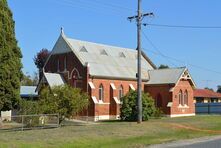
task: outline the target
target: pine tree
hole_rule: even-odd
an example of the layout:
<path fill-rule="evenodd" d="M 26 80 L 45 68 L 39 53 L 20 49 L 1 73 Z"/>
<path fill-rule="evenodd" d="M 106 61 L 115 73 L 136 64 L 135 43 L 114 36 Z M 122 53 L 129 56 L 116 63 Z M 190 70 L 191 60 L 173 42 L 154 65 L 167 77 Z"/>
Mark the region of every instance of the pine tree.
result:
<path fill-rule="evenodd" d="M 18 105 L 20 97 L 20 81 L 22 77 L 22 74 L 21 70 L 22 66 L 21 61 L 22 55 L 20 50 L 18 46 L 17 45 L 17 41 L 15 37 L 14 24 L 15 24 L 12 18 L 13 15 L 11 11 L 8 6 L 7 0 L 0 0 L 0 111 L 4 111 L 9 110 L 14 108 Z"/>

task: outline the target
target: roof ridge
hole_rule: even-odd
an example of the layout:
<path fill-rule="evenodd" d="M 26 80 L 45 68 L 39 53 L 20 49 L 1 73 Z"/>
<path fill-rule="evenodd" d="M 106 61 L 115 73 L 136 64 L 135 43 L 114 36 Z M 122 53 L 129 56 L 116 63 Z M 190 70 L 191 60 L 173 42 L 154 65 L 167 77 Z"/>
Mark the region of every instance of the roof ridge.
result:
<path fill-rule="evenodd" d="M 136 50 L 131 48 L 123 47 L 112 45 L 110 45 L 102 43 L 98 43 L 90 41 L 81 40 L 79 39 L 75 39 L 67 37 L 66 36 L 67 39 L 72 40 L 83 42 L 84 42 L 97 45 L 102 46 L 108 46 L 114 48 L 118 48 L 128 50 L 132 52 L 136 52 Z"/>
<path fill-rule="evenodd" d="M 158 71 L 163 70 L 161 71 L 165 70 L 169 70 L 180 69 L 186 69 L 186 67 L 171 67 L 173 68 L 168 68 L 156 69 L 148 70 L 151 71 Z"/>

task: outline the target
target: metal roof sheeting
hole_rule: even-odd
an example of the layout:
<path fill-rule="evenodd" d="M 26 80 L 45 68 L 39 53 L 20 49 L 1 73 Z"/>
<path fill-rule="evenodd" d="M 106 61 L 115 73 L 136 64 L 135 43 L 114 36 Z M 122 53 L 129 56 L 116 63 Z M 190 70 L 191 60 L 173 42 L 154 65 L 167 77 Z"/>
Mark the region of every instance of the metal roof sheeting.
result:
<path fill-rule="evenodd" d="M 45 78 L 51 88 L 52 87 L 62 85 L 66 84 L 65 83 L 62 76 L 60 74 L 54 73 L 44 73 Z"/>
<path fill-rule="evenodd" d="M 36 86 L 21 86 L 20 89 L 20 96 L 23 97 L 34 97 L 39 95 L 37 94 L 39 93 L 35 92 L 36 88 Z"/>
<path fill-rule="evenodd" d="M 150 80 L 145 84 L 176 84 L 179 79 L 186 69 L 186 68 L 181 67 L 183 68 L 172 68 L 164 69 L 150 70 L 149 72 Z"/>
<path fill-rule="evenodd" d="M 83 41 L 67 38 L 64 36 L 65 37 L 65 41 L 67 41 L 73 51 L 82 63 L 83 64 L 89 63 L 90 67 L 90 72 L 89 70 L 90 75 L 94 76 L 107 77 L 119 78 L 130 79 L 136 79 L 137 67 L 137 54 L 136 50 L 125 48 L 116 47 L 112 46 Z M 142 65 L 141 63 L 142 71 L 142 79 L 148 80 L 149 78 L 148 70 L 150 70 L 154 69 L 152 65 L 142 56 Z M 81 52 L 82 47 L 83 47 L 88 51 L 86 52 Z M 124 55 L 122 58 L 122 54 Z"/>

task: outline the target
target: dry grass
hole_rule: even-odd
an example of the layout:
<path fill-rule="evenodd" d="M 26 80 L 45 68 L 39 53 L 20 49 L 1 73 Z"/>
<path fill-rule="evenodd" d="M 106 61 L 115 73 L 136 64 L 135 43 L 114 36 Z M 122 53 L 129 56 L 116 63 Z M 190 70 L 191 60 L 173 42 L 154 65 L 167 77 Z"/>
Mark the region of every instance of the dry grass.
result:
<path fill-rule="evenodd" d="M 221 131 L 221 116 L 198 116 L 194 117 L 172 118 L 155 119 L 139 124 L 132 122 L 102 122 L 99 124 L 94 125 L 74 126 L 66 126 L 59 128 L 43 130 L 37 130 L 10 132 L 4 132 L 0 131 L 0 147 L 34 147 L 90 147 L 142 147 L 147 145 L 177 140 L 181 139 L 185 139 L 220 134 L 216 131 Z"/>

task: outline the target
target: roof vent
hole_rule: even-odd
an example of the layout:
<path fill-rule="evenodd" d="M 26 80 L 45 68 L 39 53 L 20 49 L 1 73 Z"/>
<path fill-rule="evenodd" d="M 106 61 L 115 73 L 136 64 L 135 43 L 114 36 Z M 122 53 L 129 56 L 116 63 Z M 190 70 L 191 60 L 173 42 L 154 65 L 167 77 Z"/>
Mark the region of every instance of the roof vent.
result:
<path fill-rule="evenodd" d="M 80 52 L 88 52 L 84 46 L 82 46 L 80 50 Z"/>
<path fill-rule="evenodd" d="M 103 55 L 108 55 L 106 51 L 104 50 L 105 49 L 101 50 L 100 54 Z"/>
<path fill-rule="evenodd" d="M 119 55 L 119 57 L 121 57 L 125 58 L 126 57 L 124 53 L 122 52 L 120 52 Z"/>

